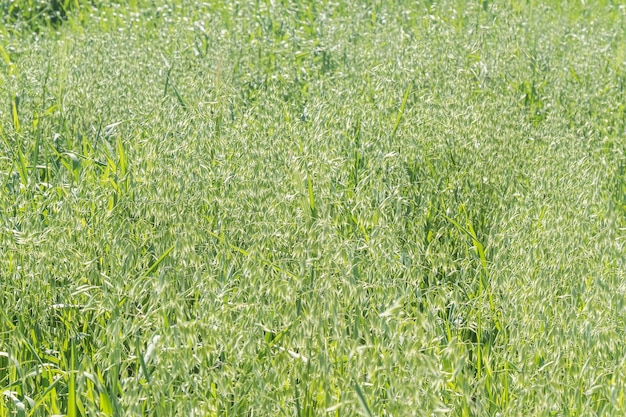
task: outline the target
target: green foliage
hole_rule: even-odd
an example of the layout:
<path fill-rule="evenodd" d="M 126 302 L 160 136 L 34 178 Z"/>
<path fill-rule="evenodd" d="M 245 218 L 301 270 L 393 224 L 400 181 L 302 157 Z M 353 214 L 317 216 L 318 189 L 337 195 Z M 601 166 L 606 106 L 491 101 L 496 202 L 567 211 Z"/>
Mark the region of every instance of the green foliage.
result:
<path fill-rule="evenodd" d="M 0 35 L 0 175 L 0 416 L 239 415 L 491 416 L 624 415 L 626 392 L 624 282 L 626 275 L 625 10 L 609 2 L 445 1 L 251 1 L 3 2 L 6 29 Z"/>
<path fill-rule="evenodd" d="M 66 18 L 67 14 L 71 9 L 79 4 L 78 0 L 3 0 L 0 5 L 5 24 L 20 24 L 24 25 L 31 30 L 37 30 L 40 26 L 45 25 L 57 26 Z"/>

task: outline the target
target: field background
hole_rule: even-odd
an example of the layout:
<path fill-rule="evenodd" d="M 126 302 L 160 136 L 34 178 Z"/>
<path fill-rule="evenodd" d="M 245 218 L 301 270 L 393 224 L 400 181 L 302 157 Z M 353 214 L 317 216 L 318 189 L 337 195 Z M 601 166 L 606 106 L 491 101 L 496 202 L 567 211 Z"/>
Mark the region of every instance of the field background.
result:
<path fill-rule="evenodd" d="M 0 416 L 137 416 L 618 416 L 626 413 L 626 7 L 614 1 L 335 1 L 252 0 L 207 2 L 0 0 L 0 267 Z"/>

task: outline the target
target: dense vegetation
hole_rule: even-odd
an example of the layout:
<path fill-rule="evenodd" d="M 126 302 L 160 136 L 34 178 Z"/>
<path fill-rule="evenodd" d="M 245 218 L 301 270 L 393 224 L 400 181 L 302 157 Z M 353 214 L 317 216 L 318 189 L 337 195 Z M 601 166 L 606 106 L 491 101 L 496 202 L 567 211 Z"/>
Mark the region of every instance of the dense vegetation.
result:
<path fill-rule="evenodd" d="M 0 416 L 94 415 L 347 416 L 609 416 L 626 414 L 626 8 L 611 1 L 499 1 L 213 0 L 209 2 L 1 0 L 0 35 L 0 337 Z"/>

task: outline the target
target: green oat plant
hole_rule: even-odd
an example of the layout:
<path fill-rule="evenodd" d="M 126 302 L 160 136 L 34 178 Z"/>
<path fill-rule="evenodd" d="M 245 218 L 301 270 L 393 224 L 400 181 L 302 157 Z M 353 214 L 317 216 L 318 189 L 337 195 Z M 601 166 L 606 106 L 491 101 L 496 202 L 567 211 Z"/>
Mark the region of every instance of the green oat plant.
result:
<path fill-rule="evenodd" d="M 626 413 L 625 285 L 626 277 L 626 8 L 613 1 L 443 1 L 257 0 L 193 2 L 171 1 L 15 1 L 0 2 L 4 17 L 0 26 L 0 416 L 519 416 L 612 416 Z"/>

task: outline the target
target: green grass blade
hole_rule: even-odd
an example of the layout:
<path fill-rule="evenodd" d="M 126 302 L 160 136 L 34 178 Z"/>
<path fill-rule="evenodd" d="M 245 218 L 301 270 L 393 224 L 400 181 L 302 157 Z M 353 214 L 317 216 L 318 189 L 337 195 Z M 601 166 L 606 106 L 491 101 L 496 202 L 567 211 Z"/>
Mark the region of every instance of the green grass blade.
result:
<path fill-rule="evenodd" d="M 399 110 L 393 129 L 391 134 L 392 138 L 396 133 L 400 125 L 405 109 L 408 99 L 412 86 L 412 84 L 409 84 L 405 90 L 403 97 L 402 103 Z"/>
<path fill-rule="evenodd" d="M 144 278 L 156 271 L 159 266 L 168 256 L 172 251 L 176 245 L 172 245 L 162 253 L 162 254 L 141 276 L 141 278 Z"/>
<path fill-rule="evenodd" d="M 77 393 L 76 380 L 76 355 L 74 343 L 72 341 L 71 345 L 70 358 L 70 364 L 68 387 L 68 394 L 67 417 L 78 417 Z"/>
<path fill-rule="evenodd" d="M 362 414 L 367 417 L 374 417 L 373 413 L 371 411 L 367 401 L 361 388 L 359 384 L 355 381 L 354 386 L 357 396 L 358 401 L 361 408 Z"/>

